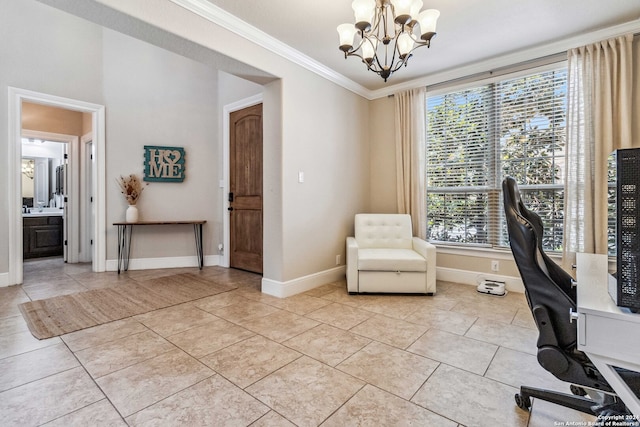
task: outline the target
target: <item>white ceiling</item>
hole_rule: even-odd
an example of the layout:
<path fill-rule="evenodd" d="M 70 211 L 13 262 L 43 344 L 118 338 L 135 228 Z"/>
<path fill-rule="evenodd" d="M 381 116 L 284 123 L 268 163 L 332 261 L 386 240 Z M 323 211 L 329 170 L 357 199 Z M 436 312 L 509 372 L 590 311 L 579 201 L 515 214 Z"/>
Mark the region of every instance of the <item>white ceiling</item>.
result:
<path fill-rule="evenodd" d="M 337 24 L 354 21 L 351 0 L 206 0 L 261 31 L 309 57 L 368 91 L 387 91 L 389 87 L 406 85 L 411 81 L 481 63 L 491 69 L 493 57 L 497 66 L 500 57 L 517 57 L 522 51 L 549 53 L 540 46 L 566 46 L 567 40 L 580 41 L 580 36 L 606 29 L 621 27 L 640 32 L 640 0 L 424 0 L 424 8 L 437 8 L 441 13 L 437 26 L 437 36 L 433 39 L 431 48 L 421 48 L 415 51 L 407 66 L 392 75 L 386 83 L 377 75 L 367 70 L 358 57 L 345 59 L 338 47 Z"/>

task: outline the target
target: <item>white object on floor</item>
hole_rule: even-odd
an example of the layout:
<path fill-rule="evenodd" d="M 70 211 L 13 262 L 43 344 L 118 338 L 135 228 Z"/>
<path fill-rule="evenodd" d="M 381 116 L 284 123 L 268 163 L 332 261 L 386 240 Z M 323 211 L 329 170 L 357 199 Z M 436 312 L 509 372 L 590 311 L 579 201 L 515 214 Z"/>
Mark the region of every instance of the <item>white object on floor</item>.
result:
<path fill-rule="evenodd" d="M 482 280 L 479 284 L 477 288 L 477 292 L 498 296 L 504 296 L 508 293 L 505 288 L 505 283 L 503 282 L 491 280 Z"/>

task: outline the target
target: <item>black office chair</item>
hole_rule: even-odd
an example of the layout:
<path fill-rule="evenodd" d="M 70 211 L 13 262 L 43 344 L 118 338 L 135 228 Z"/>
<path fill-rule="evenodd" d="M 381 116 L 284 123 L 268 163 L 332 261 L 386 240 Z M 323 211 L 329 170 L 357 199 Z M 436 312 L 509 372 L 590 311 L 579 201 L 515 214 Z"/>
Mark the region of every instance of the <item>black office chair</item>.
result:
<path fill-rule="evenodd" d="M 576 293 L 571 276 L 551 260 L 542 249 L 543 223 L 539 216 L 526 208 L 521 199 L 516 181 L 508 176 L 503 182 L 504 207 L 511 249 L 525 288 L 525 294 L 539 332 L 537 344 L 538 350 L 537 358 L 540 365 L 560 380 L 571 383 L 571 394 L 523 386 L 515 397 L 517 406 L 527 411 L 531 406 L 531 397 L 559 404 L 583 412 L 599 416 L 630 413 L 601 374 L 585 354 L 577 350 L 577 330 L 576 323 L 570 321 L 570 310 L 576 311 Z M 617 371 L 636 393 L 640 393 L 640 374 L 622 369 Z"/>

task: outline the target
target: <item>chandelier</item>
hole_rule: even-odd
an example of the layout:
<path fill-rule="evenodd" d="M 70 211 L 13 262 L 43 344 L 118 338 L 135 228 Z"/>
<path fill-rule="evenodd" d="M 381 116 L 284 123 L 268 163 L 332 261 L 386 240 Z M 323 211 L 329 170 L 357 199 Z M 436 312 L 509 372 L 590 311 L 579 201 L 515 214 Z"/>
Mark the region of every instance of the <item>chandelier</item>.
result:
<path fill-rule="evenodd" d="M 356 56 L 362 59 L 368 69 L 381 76 L 386 82 L 390 75 L 406 64 L 414 50 L 423 46 L 429 47 L 431 40 L 435 35 L 436 22 L 440 14 L 439 10 L 429 9 L 419 12 L 423 5 L 423 0 L 353 0 L 352 7 L 355 13 L 355 24 L 348 23 L 339 25 L 337 29 L 340 39 L 340 48 L 344 53 L 345 59 L 349 56 Z M 359 35 L 359 41 L 354 45 L 355 35 Z"/>

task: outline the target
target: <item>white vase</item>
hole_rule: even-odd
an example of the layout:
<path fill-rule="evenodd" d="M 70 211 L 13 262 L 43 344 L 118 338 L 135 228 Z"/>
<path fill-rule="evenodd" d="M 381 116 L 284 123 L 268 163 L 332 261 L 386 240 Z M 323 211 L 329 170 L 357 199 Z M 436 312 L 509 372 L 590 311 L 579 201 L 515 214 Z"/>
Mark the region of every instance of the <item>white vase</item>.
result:
<path fill-rule="evenodd" d="M 134 223 L 138 222 L 139 213 L 137 208 L 136 205 L 129 205 L 126 211 L 126 216 L 125 214 L 126 222 L 130 223 Z"/>

